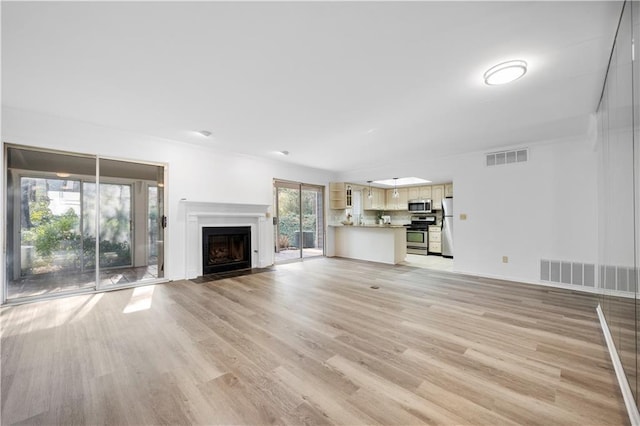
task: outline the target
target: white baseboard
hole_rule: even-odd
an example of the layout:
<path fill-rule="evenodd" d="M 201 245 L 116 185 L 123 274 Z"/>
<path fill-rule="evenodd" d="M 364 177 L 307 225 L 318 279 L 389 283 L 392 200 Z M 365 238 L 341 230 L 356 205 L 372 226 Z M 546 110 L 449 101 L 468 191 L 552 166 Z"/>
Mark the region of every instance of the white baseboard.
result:
<path fill-rule="evenodd" d="M 479 273 L 472 271 L 467 271 L 456 269 L 454 264 L 454 268 L 452 272 L 472 276 L 507 281 L 511 281 L 520 283 L 537 285 L 542 286 L 577 291 L 601 295 L 611 296 L 632 299 L 640 299 L 640 293 L 625 291 L 609 289 L 598 287 L 591 287 L 572 284 L 559 283 L 555 282 L 538 280 L 532 280 L 524 279 L 520 277 L 516 277 L 501 275 Z"/>
<path fill-rule="evenodd" d="M 570 284 L 559 283 L 536 280 L 527 280 L 519 277 L 515 277 L 500 275 L 485 274 L 460 270 L 455 269 L 455 265 L 453 272 L 466 275 L 484 278 L 528 284 L 536 285 L 546 287 L 556 288 L 583 292 L 595 294 L 603 294 L 603 289 L 595 287 L 588 287 Z M 617 296 L 620 294 L 614 294 Z"/>
<path fill-rule="evenodd" d="M 632 425 L 640 425 L 640 414 L 625 374 L 612 337 L 603 312 L 599 304 L 597 307 L 597 312 L 610 355 L 627 410 L 630 421 Z"/>

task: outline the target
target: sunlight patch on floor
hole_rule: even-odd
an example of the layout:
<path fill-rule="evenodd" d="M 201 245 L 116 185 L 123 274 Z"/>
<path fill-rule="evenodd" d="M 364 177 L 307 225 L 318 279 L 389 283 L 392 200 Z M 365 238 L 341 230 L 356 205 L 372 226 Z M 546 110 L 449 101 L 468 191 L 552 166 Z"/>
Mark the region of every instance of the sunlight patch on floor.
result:
<path fill-rule="evenodd" d="M 440 256 L 433 255 L 425 256 L 421 255 L 407 254 L 406 259 L 404 263 L 411 266 L 444 271 L 453 272 L 453 259 Z"/>
<path fill-rule="evenodd" d="M 70 322 L 78 321 L 85 317 L 96 305 L 100 301 L 104 294 L 105 293 L 99 293 L 91 296 L 89 298 L 71 318 L 70 317 Z"/>
<path fill-rule="evenodd" d="M 148 285 L 150 286 L 138 287 L 133 290 L 132 296 L 129 302 L 123 311 L 124 314 L 136 312 L 149 309 L 151 306 L 153 293 L 155 289 L 155 285 Z"/>

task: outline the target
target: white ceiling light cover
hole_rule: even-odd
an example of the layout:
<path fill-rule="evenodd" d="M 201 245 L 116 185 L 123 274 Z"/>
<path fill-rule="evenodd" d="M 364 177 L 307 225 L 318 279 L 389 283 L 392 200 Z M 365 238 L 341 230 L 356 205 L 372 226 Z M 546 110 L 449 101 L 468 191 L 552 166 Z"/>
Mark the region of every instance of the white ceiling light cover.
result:
<path fill-rule="evenodd" d="M 526 74 L 527 70 L 527 62 L 520 60 L 513 60 L 504 62 L 494 66 L 485 72 L 484 77 L 485 83 L 488 85 L 496 85 L 507 84 L 520 78 Z"/>

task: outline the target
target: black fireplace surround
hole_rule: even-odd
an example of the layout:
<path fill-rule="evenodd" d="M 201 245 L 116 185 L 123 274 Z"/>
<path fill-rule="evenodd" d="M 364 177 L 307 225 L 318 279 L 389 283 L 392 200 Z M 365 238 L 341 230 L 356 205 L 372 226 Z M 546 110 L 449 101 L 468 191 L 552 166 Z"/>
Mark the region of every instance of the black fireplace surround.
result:
<path fill-rule="evenodd" d="M 202 236 L 203 275 L 251 268 L 251 226 L 243 226 L 241 227 L 202 227 Z"/>

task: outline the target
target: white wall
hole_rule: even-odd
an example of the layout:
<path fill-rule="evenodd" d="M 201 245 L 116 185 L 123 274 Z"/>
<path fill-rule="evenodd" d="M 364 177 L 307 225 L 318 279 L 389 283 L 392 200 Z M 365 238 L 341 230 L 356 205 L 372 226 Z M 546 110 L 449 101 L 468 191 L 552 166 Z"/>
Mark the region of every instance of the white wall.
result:
<path fill-rule="evenodd" d="M 332 175 L 325 171 L 291 165 L 281 161 L 274 161 L 232 154 L 221 150 L 120 131 L 91 124 L 8 108 L 2 108 L 2 142 L 105 156 L 131 160 L 165 163 L 168 168 L 167 195 L 168 199 L 166 213 L 169 223 L 166 241 L 167 279 L 181 279 L 185 277 L 184 245 L 185 241 L 183 218 L 180 217 L 179 200 L 259 204 L 273 204 L 273 178 L 325 185 L 332 180 Z M 1 182 L 4 202 L 4 175 Z"/>
<path fill-rule="evenodd" d="M 526 145 L 531 149 L 529 163 L 485 167 L 483 152 L 474 153 L 434 160 L 425 159 L 407 162 L 401 175 L 434 178 L 434 183 L 453 180 L 454 186 L 454 271 L 540 284 L 540 259 L 545 259 L 597 263 L 597 158 L 593 143 L 586 138 L 579 140 L 544 142 Z M 397 170 L 383 166 L 369 172 L 371 176 L 389 176 L 398 174 Z M 345 174 L 339 177 L 347 181 L 354 180 L 356 176 Z M 467 214 L 466 222 L 459 219 L 459 213 Z M 508 256 L 509 263 L 502 263 L 502 256 Z"/>
<path fill-rule="evenodd" d="M 435 160 L 408 162 L 403 168 L 406 175 L 441 176 L 441 181 L 453 180 L 456 217 L 454 221 L 454 263 L 456 271 L 535 283 L 539 282 L 539 260 L 548 259 L 597 263 L 597 157 L 592 144 L 585 140 L 530 143 L 530 162 L 485 168 L 483 152 Z M 184 279 L 184 228 L 180 221 L 179 200 L 272 204 L 272 179 L 277 178 L 326 185 L 330 180 L 362 181 L 361 176 L 350 175 L 332 176 L 329 172 L 294 166 L 281 162 L 229 154 L 207 148 L 113 130 L 89 124 L 5 108 L 3 112 L 2 140 L 6 142 L 130 159 L 167 163 L 168 167 L 168 199 L 167 278 Z M 396 175 L 381 168 L 371 171 L 371 176 Z M 467 221 L 459 221 L 459 213 L 467 213 Z M 502 263 L 502 255 L 509 256 L 509 264 Z"/>
<path fill-rule="evenodd" d="M 532 145 L 530 149 L 530 158 L 528 163 L 488 167 L 484 167 L 482 155 L 467 156 L 456 163 L 458 167 L 454 177 L 454 198 L 457 213 L 467 213 L 468 221 L 454 220 L 456 256 L 455 269 L 458 271 L 530 282 L 540 282 L 540 259 L 597 263 L 597 156 L 591 144 L 582 141 Z M 502 256 L 508 256 L 509 263 L 502 263 Z"/>

